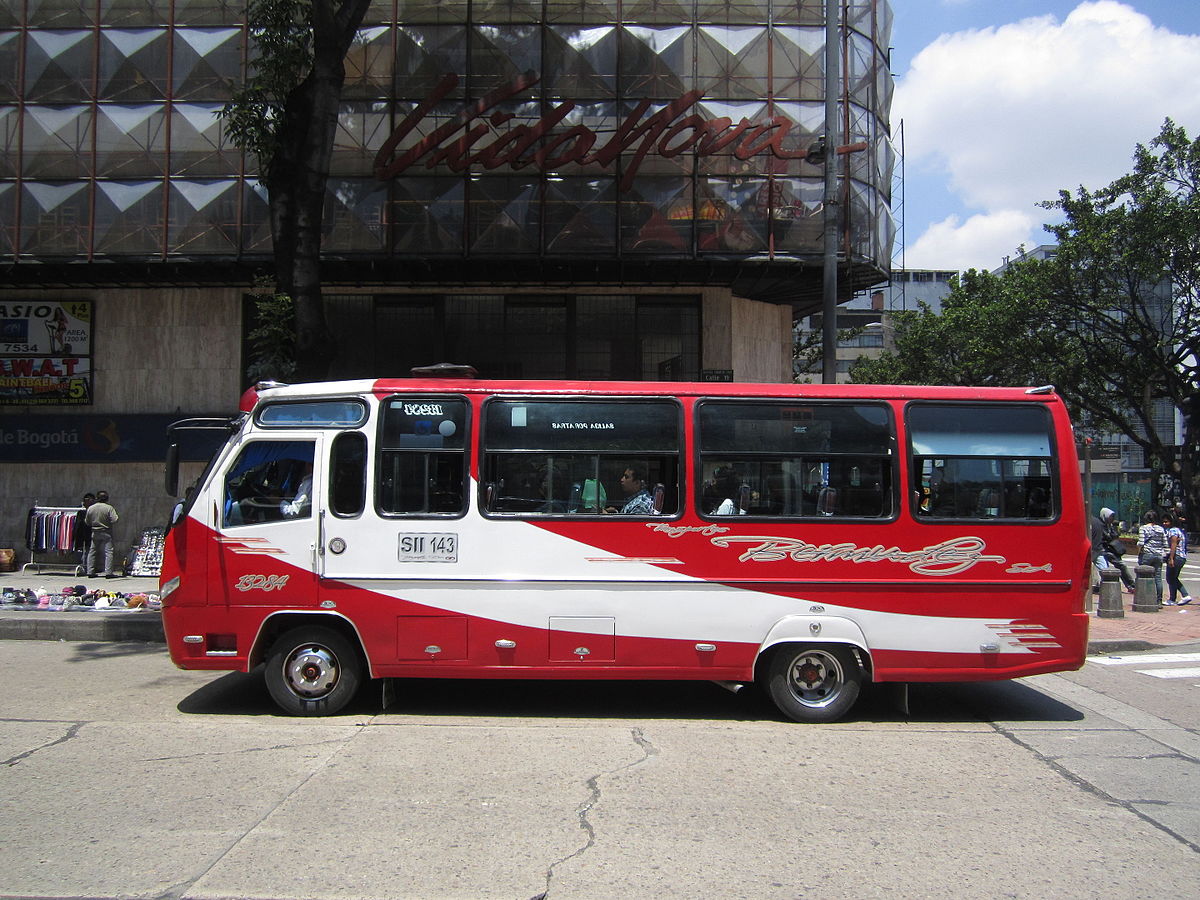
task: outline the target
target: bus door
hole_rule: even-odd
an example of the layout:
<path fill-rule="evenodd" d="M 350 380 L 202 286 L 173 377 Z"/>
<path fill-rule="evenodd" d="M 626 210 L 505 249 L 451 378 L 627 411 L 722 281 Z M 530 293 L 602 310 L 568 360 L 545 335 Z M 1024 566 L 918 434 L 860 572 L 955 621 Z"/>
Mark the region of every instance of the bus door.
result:
<path fill-rule="evenodd" d="M 402 396 L 382 400 L 375 432 L 349 431 L 334 435 L 328 448 L 329 496 L 321 514 L 321 601 L 340 609 L 361 588 L 386 592 L 421 605 L 426 585 L 461 577 L 463 524 L 469 493 L 469 474 L 467 470 L 468 404 L 464 398 L 448 396 Z M 424 609 L 414 609 L 419 629 L 402 621 L 393 633 L 412 636 L 413 647 L 400 646 L 399 659 L 430 660 L 427 647 L 441 647 L 440 659 L 464 658 L 466 654 L 466 620 L 438 622 Z"/>
<path fill-rule="evenodd" d="M 217 557 L 208 568 L 226 601 L 244 605 L 313 605 L 316 601 L 315 582 L 317 569 L 318 521 L 314 499 L 314 486 L 320 484 L 323 474 L 322 436 L 303 437 L 289 435 L 285 438 L 265 437 L 246 440 L 222 477 L 214 504 L 217 525 L 214 543 Z"/>

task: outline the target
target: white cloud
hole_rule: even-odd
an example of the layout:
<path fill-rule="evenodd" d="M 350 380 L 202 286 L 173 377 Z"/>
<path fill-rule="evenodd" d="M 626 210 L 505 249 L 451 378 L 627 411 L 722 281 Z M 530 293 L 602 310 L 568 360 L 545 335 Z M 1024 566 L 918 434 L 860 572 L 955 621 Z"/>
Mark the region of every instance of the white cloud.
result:
<path fill-rule="evenodd" d="M 953 218 L 935 224 L 908 249 L 908 265 L 954 266 L 934 259 L 941 253 L 958 256 L 972 246 L 984 255 L 970 259 L 967 264 L 991 268 L 1023 241 L 1042 242 L 1029 232 L 1014 243 L 1018 209 L 1039 225 L 1051 216 L 1034 204 L 1056 198 L 1059 188 L 1101 187 L 1129 170 L 1135 145 L 1152 139 L 1168 116 L 1194 134 L 1200 119 L 1200 95 L 1195 86 L 1200 67 L 1200 36 L 1179 35 L 1155 26 L 1146 16 L 1115 0 L 1080 3 L 1061 23 L 1052 16 L 1033 17 L 1008 25 L 943 35 L 915 56 L 909 70 L 898 79 L 892 121 L 905 120 L 906 165 L 910 172 L 941 172 L 965 209 L 981 211 L 964 222 Z M 1001 246 L 987 248 L 984 234 L 1004 238 Z"/>
<path fill-rule="evenodd" d="M 1041 217 L 1018 210 L 1006 209 L 971 216 L 964 221 L 958 216 L 951 216 L 930 225 L 918 239 L 906 248 L 905 264 L 907 268 L 965 269 L 974 268 L 993 269 L 1001 264 L 1003 256 L 1013 256 L 1022 244 L 1029 250 L 1046 241 L 1041 229 Z"/>

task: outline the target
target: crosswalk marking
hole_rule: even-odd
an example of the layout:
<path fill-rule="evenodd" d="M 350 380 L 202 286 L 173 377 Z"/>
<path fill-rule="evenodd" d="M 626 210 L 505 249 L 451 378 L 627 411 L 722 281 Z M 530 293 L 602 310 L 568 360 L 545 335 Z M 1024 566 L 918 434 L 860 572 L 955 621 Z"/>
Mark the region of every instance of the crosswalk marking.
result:
<path fill-rule="evenodd" d="M 1191 668 L 1173 668 L 1141 670 L 1134 670 L 1139 674 L 1147 675 L 1158 678 L 1166 679 L 1187 678 L 1200 677 L 1200 667 L 1193 667 Z"/>
<path fill-rule="evenodd" d="M 1149 654 L 1130 656 L 1111 655 L 1107 656 L 1090 656 L 1086 658 L 1088 662 L 1104 665 L 1151 665 L 1163 663 L 1200 663 L 1200 653 L 1177 653 L 1175 654 Z"/>

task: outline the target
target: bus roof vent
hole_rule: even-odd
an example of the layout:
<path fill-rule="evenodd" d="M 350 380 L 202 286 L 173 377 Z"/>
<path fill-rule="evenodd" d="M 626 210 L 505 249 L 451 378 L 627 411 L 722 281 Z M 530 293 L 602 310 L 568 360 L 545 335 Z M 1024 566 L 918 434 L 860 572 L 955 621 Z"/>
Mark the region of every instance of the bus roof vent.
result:
<path fill-rule="evenodd" d="M 412 367 L 410 371 L 413 377 L 447 378 L 469 378 L 473 379 L 478 377 L 478 372 L 473 366 L 460 364 L 440 363 L 429 366 Z"/>
<path fill-rule="evenodd" d="M 1044 386 L 1035 387 L 1027 389 L 1025 393 L 1030 395 L 1041 394 L 1049 394 L 1055 391 L 1054 385 L 1042 385 Z"/>

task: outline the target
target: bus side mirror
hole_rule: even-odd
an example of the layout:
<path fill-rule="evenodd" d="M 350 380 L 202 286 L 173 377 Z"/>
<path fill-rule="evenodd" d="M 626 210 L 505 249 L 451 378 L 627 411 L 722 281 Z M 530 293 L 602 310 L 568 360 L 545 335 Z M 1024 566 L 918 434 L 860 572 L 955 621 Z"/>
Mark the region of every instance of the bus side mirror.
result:
<path fill-rule="evenodd" d="M 165 468 L 165 487 L 168 494 L 174 497 L 178 495 L 179 461 L 179 448 L 177 443 L 171 443 L 167 449 Z"/>

